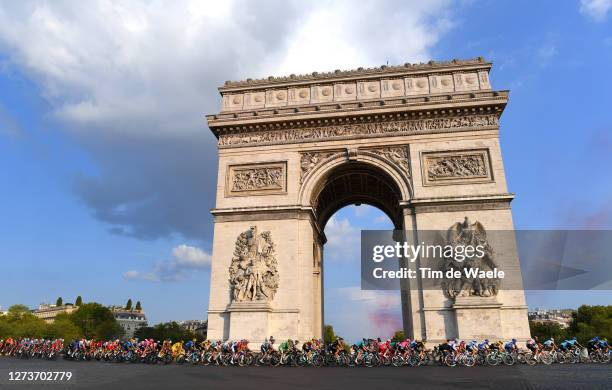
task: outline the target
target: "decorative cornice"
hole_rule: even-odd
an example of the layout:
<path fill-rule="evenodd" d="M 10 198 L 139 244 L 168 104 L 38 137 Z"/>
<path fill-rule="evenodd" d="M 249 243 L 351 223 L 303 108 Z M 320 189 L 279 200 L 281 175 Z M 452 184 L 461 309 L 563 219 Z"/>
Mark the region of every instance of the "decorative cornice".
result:
<path fill-rule="evenodd" d="M 404 73 L 412 71 L 433 70 L 442 70 L 446 68 L 460 66 L 477 65 L 490 68 L 491 63 L 486 62 L 483 56 L 471 59 L 454 59 L 450 61 L 430 61 L 426 63 L 406 63 L 402 65 L 383 65 L 379 67 L 367 68 L 359 68 L 351 70 L 336 70 L 332 72 L 313 72 L 309 74 L 283 76 L 279 77 L 271 76 L 259 79 L 249 79 L 238 81 L 227 81 L 218 90 L 229 90 L 234 88 L 264 86 L 285 83 L 291 83 L 307 81 L 327 81 L 340 78 L 351 77 L 383 76 L 397 73 L 399 72 Z"/>
<path fill-rule="evenodd" d="M 306 142 L 322 140 L 329 140 L 422 134 L 437 132 L 468 131 L 475 130 L 494 130 L 499 128 L 499 113 L 492 110 L 488 112 L 483 110 L 483 113 L 463 114 L 448 116 L 431 117 L 415 115 L 415 116 L 406 115 L 407 119 L 403 115 L 397 116 L 385 116 L 386 121 L 377 116 L 359 122 L 345 121 L 326 121 L 315 126 L 302 128 L 295 126 L 285 129 L 276 129 L 249 131 L 232 131 L 224 132 L 219 135 L 219 148 L 242 147 Z"/>
<path fill-rule="evenodd" d="M 218 139 L 221 134 L 249 131 L 292 129 L 328 125 L 343 124 L 387 120 L 415 119 L 464 114 L 495 112 L 501 115 L 508 101 L 508 91 L 491 91 L 452 95 L 428 96 L 367 103 L 355 102 L 343 105 L 337 104 L 332 104 L 306 108 L 302 110 L 286 109 L 253 111 L 239 114 L 231 113 L 207 116 L 209 127 Z"/>
<path fill-rule="evenodd" d="M 491 194 L 460 196 L 455 196 L 428 198 L 415 198 L 405 202 L 401 202 L 401 207 L 403 207 L 405 215 L 424 213 L 485 210 L 510 209 L 510 202 L 514 199 L 514 194 L 510 193 L 504 193 L 500 194 Z"/>

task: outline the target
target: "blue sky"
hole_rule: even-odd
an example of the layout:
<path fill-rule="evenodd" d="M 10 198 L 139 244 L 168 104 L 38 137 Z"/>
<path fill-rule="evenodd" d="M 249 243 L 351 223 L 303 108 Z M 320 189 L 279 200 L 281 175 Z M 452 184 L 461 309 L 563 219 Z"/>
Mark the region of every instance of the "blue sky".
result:
<path fill-rule="evenodd" d="M 78 295 L 107 304 L 122 304 L 129 298 L 142 301 L 151 322 L 204 318 L 208 298 L 210 249 L 216 165 L 215 143 L 202 117 L 219 109 L 216 87 L 230 79 L 390 64 L 482 56 L 494 63 L 491 79 L 495 89 L 511 89 L 510 102 L 502 118 L 501 139 L 509 190 L 518 193 L 512 208 L 517 229 L 612 229 L 612 121 L 609 92 L 612 88 L 612 1 L 593 1 L 485 1 L 377 2 L 321 1 L 308 3 L 285 1 L 251 2 L 178 2 L 167 8 L 157 3 L 91 1 L 85 9 L 70 1 L 0 3 L 0 195 L 0 260 L 4 277 L 0 292 L 0 306 L 22 303 L 33 306 L 61 295 L 70 302 Z M 399 298 L 393 294 L 359 292 L 358 252 L 341 255 L 336 237 L 362 229 L 385 228 L 391 225 L 378 210 L 363 205 L 340 210 L 326 229 L 330 241 L 326 248 L 326 319 L 348 337 L 376 332 L 386 336 L 399 322 Z M 529 306 L 574 307 L 582 303 L 610 303 L 609 292 L 528 293 Z"/>

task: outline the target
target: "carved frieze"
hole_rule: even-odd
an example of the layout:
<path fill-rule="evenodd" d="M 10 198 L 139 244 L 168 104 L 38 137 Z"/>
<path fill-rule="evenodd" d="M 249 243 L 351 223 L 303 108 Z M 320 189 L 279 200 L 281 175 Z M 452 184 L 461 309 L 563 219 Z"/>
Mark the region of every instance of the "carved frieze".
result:
<path fill-rule="evenodd" d="M 282 193 L 286 193 L 286 162 L 277 162 L 273 163 L 256 164 L 240 165 L 230 165 L 227 171 L 226 194 L 232 196 Z"/>
<path fill-rule="evenodd" d="M 250 229 L 240 234 L 236 241 L 233 258 L 229 270 L 232 302 L 264 301 L 269 302 L 273 299 L 279 284 L 279 274 L 277 268 L 277 261 L 275 253 L 275 247 L 269 230 L 259 233 L 256 226 L 252 226 Z"/>
<path fill-rule="evenodd" d="M 306 175 L 310 172 L 323 161 L 335 153 L 336 152 L 324 151 L 310 151 L 306 152 L 300 153 L 301 157 L 300 163 L 301 167 L 300 183 L 302 183 Z"/>
<path fill-rule="evenodd" d="M 369 123 L 356 123 L 315 127 L 236 132 L 220 133 L 219 138 L 219 147 L 246 146 L 289 143 L 309 141 L 347 139 L 358 137 L 368 137 L 402 135 L 444 131 L 458 131 L 474 129 L 486 129 L 495 128 L 499 125 L 497 114 L 474 114 L 449 117 L 414 119 L 409 119 L 398 121 L 375 122 Z"/>
<path fill-rule="evenodd" d="M 435 185 L 482 182 L 489 182 L 493 180 L 488 149 L 468 150 L 440 152 L 426 152 L 422 153 L 423 181 L 423 185 Z"/>
<path fill-rule="evenodd" d="M 410 178 L 410 162 L 409 151 L 407 146 L 387 146 L 389 147 L 378 148 L 371 150 L 374 151 L 386 159 L 394 163 L 401 168 L 404 173 Z"/>

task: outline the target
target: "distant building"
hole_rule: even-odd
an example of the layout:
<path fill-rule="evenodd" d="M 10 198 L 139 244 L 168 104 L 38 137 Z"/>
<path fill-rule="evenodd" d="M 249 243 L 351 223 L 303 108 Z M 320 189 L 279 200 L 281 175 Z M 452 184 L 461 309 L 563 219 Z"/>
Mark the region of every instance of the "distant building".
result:
<path fill-rule="evenodd" d="M 139 328 L 144 327 L 148 325 L 145 313 L 143 310 L 138 310 L 134 309 L 128 310 L 123 307 L 115 306 L 109 307 L 118 324 L 124 329 L 124 338 L 132 338 L 134 334 Z"/>
<path fill-rule="evenodd" d="M 58 314 L 65 313 L 69 314 L 77 310 L 78 306 L 67 304 L 58 306 L 53 304 L 41 303 L 38 308 L 33 310 L 32 314 L 48 323 L 54 323 L 55 318 Z"/>
<path fill-rule="evenodd" d="M 207 321 L 197 320 L 188 320 L 184 321 L 181 321 L 177 323 L 183 328 L 203 337 L 206 337 L 207 331 Z"/>
<path fill-rule="evenodd" d="M 8 314 L 8 311 L 4 310 L 3 311 L 1 305 L 0 307 L 0 316 L 2 316 Z"/>
<path fill-rule="evenodd" d="M 528 312 L 528 316 L 529 320 L 536 323 L 547 324 L 558 324 L 561 328 L 568 328 L 572 320 L 572 313 L 575 311 L 571 309 L 544 309 L 536 308 L 535 311 Z"/>

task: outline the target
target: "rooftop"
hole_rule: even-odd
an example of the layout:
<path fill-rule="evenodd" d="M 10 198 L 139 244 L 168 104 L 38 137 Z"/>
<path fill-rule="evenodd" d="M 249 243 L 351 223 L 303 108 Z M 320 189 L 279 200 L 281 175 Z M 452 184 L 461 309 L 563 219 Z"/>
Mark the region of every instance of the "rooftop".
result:
<path fill-rule="evenodd" d="M 302 82 L 323 81 L 328 81 L 345 78 L 365 77 L 372 76 L 389 76 L 397 74 L 402 74 L 419 73 L 432 71 L 445 70 L 459 66 L 478 65 L 476 66 L 490 68 L 491 64 L 482 57 L 468 59 L 455 59 L 448 61 L 436 61 L 432 60 L 425 63 L 406 63 L 402 65 L 383 65 L 379 67 L 367 68 L 360 67 L 356 69 L 348 70 L 342 70 L 338 69 L 330 72 L 314 72 L 307 74 L 283 76 L 270 76 L 266 78 L 254 79 L 249 78 L 239 81 L 226 81 L 224 85 L 218 89 L 223 92 L 232 90 L 265 86 L 271 86 L 274 84 L 298 84 Z"/>

